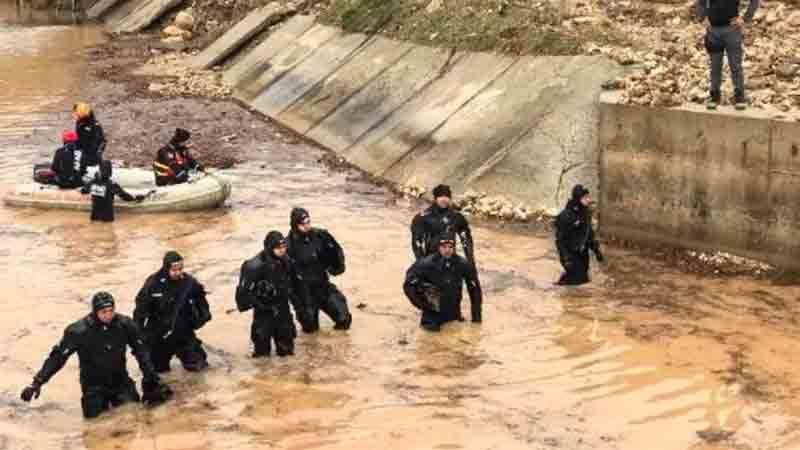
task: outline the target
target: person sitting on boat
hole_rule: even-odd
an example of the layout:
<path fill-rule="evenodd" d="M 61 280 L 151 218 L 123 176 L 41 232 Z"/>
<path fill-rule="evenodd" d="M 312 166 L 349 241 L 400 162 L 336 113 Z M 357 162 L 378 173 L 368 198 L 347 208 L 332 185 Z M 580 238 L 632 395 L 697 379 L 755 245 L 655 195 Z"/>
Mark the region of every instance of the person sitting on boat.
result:
<path fill-rule="evenodd" d="M 188 181 L 190 170 L 204 171 L 203 166 L 196 161 L 192 156 L 190 152 L 191 143 L 188 142 L 191 136 L 189 131 L 181 128 L 177 128 L 168 145 L 159 149 L 156 159 L 153 164 L 153 167 L 157 186 L 163 186 L 184 183 Z"/>
<path fill-rule="evenodd" d="M 62 132 L 62 138 L 63 146 L 56 150 L 51 166 L 55 184 L 64 189 L 74 189 L 83 185 L 82 177 L 86 172 L 86 168 L 82 161 L 82 152 L 78 146 L 78 136 L 76 132 L 70 130 Z"/>
<path fill-rule="evenodd" d="M 112 167 L 111 162 L 107 160 L 102 160 L 99 169 L 94 179 L 82 188 L 81 192 L 85 194 L 90 194 L 92 198 L 92 203 L 91 220 L 95 221 L 114 222 L 114 204 L 115 198 L 118 194 L 125 201 L 132 201 L 141 202 L 145 199 L 145 195 L 131 195 L 118 184 L 111 179 L 112 175 Z"/>
<path fill-rule="evenodd" d="M 97 121 L 91 107 L 86 103 L 78 103 L 73 106 L 73 117 L 76 122 L 75 126 L 78 137 L 78 147 L 82 150 L 83 166 L 95 166 L 99 164 L 106 146 L 106 140 L 102 126 Z"/>

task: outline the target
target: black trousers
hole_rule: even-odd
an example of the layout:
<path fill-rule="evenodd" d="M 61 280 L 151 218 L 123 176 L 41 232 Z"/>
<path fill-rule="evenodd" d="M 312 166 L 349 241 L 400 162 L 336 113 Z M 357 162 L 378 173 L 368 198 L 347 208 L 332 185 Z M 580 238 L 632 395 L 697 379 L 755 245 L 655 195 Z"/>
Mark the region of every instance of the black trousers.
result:
<path fill-rule="evenodd" d="M 90 385 L 82 385 L 83 394 L 81 399 L 83 414 L 85 418 L 94 418 L 98 416 L 102 413 L 126 403 L 140 401 L 140 397 L 133 381 L 128 377 L 116 386 Z"/>
<path fill-rule="evenodd" d="M 329 282 L 321 283 L 309 284 L 310 302 L 308 306 L 307 317 L 303 325 L 303 331 L 307 333 L 312 333 L 319 330 L 319 315 L 320 311 L 324 312 L 335 324 L 334 329 L 345 330 L 350 328 L 352 321 L 352 317 L 347 304 L 347 299 L 338 289 L 335 285 Z"/>
<path fill-rule="evenodd" d="M 562 266 L 564 267 L 565 271 L 561 276 L 557 284 L 562 285 L 581 285 L 589 282 L 589 250 L 582 252 L 578 252 L 562 251 L 560 257 Z"/>
<path fill-rule="evenodd" d="M 254 347 L 254 356 L 270 356 L 273 341 L 278 356 L 286 356 L 294 354 L 294 340 L 297 334 L 292 315 L 287 304 L 285 307 L 267 308 L 258 308 L 254 310 L 251 331 L 251 337 Z"/>
<path fill-rule="evenodd" d="M 159 339 L 151 342 L 151 355 L 153 363 L 157 372 L 161 373 L 170 371 L 170 362 L 175 355 L 181 362 L 185 370 L 194 372 L 203 370 L 208 367 L 207 360 L 207 354 L 202 345 L 202 341 L 196 337 L 193 331 L 191 333 L 180 335 L 171 335 L 166 339 Z"/>

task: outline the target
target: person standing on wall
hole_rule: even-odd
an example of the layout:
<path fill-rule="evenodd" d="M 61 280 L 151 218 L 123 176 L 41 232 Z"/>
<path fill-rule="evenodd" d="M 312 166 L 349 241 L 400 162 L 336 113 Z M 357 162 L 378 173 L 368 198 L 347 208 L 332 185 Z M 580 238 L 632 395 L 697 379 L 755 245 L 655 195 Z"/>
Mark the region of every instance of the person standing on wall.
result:
<path fill-rule="evenodd" d="M 745 79 L 743 69 L 743 44 L 746 25 L 751 23 L 760 4 L 760 0 L 748 0 L 748 6 L 744 16 L 740 14 L 740 0 L 696 0 L 697 13 L 700 20 L 708 20 L 708 26 L 705 37 L 705 45 L 710 57 L 710 91 L 707 106 L 708 110 L 715 110 L 720 103 L 722 78 L 723 58 L 726 53 L 734 87 L 734 101 L 736 110 L 744 110 L 747 106 L 747 100 L 745 94 Z"/>

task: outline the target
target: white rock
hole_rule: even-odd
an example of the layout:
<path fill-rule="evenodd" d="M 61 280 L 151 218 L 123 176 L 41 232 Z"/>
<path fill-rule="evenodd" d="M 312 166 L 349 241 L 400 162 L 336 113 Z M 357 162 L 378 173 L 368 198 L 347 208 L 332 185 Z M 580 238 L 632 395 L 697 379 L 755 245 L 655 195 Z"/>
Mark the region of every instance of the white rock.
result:
<path fill-rule="evenodd" d="M 171 25 L 164 28 L 161 33 L 163 37 L 171 37 L 178 36 L 183 37 L 185 30 L 173 25 Z"/>
<path fill-rule="evenodd" d="M 184 30 L 192 31 L 195 21 L 193 15 L 186 11 L 182 11 L 176 16 L 174 22 L 176 26 Z"/>

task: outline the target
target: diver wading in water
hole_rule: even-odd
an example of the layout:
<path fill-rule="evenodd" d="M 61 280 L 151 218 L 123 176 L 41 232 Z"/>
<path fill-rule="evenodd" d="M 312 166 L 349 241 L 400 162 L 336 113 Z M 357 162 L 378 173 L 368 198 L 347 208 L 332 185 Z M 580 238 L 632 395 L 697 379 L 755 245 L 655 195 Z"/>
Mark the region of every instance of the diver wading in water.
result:
<path fill-rule="evenodd" d="M 406 295 L 412 304 L 422 311 L 421 326 L 430 331 L 439 331 L 443 324 L 453 321 L 464 321 L 461 310 L 462 291 L 465 284 L 469 295 L 471 306 L 471 320 L 475 323 L 482 323 L 482 291 L 475 266 L 465 259 L 455 253 L 455 236 L 451 233 L 443 233 L 434 240 L 438 252 L 418 260 L 408 269 L 403 287 Z"/>
<path fill-rule="evenodd" d="M 306 312 L 297 312 L 303 331 L 307 333 L 313 333 L 319 330 L 319 314 L 322 310 L 334 323 L 334 328 L 338 330 L 346 330 L 350 328 L 352 321 L 346 298 L 330 280 L 330 276 L 337 276 L 345 273 L 345 256 L 342 248 L 336 240 L 327 230 L 312 227 L 309 213 L 303 208 L 293 208 L 290 216 L 291 230 L 288 235 L 288 254 L 295 263 L 298 272 L 309 290 L 309 301 L 305 306 Z"/>
<path fill-rule="evenodd" d="M 278 357 L 294 355 L 294 343 L 297 333 L 290 307 L 290 302 L 302 323 L 308 320 L 300 315 L 307 313 L 308 295 L 307 287 L 298 273 L 294 263 L 287 255 L 287 244 L 283 235 L 277 231 L 271 231 L 265 238 L 262 252 L 242 264 L 240 280 L 236 290 L 236 302 L 238 310 L 242 312 L 253 309 L 253 320 L 251 328 L 251 338 L 254 348 L 253 357 L 270 357 L 273 341 Z"/>
<path fill-rule="evenodd" d="M 129 347 L 138 362 L 142 375 L 143 402 L 151 406 L 170 399 L 173 393 L 168 386 L 162 384 L 151 360 L 149 350 L 138 327 L 132 319 L 115 312 L 114 298 L 106 292 L 99 292 L 92 298 L 92 312 L 87 316 L 68 326 L 60 342 L 52 350 L 40 371 L 35 375 L 32 383 L 21 392 L 21 400 L 28 402 L 39 397 L 42 388 L 56 373 L 62 369 L 72 354 L 78 353 L 80 368 L 80 382 L 82 390 L 82 410 L 85 418 L 93 418 L 110 409 L 129 402 L 140 402 L 140 397 L 126 367 L 126 351 Z"/>
<path fill-rule="evenodd" d="M 211 320 L 211 314 L 204 287 L 191 275 L 184 272 L 183 257 L 175 251 L 165 253 L 161 269 L 150 276 L 138 293 L 133 318 L 143 331 L 146 341 L 150 345 L 155 369 L 159 372 L 169 372 L 171 359 L 176 355 L 186 371 L 196 372 L 208 368 L 207 355 L 200 340 L 194 332 Z"/>
<path fill-rule="evenodd" d="M 590 260 L 589 249 L 594 252 L 599 262 L 603 262 L 604 258 L 592 227 L 590 206 L 592 201 L 588 190 L 581 185 L 575 185 L 572 191 L 571 197 L 563 211 L 558 215 L 555 221 L 556 231 L 556 245 L 561 263 L 565 271 L 556 284 L 561 285 L 581 285 L 589 282 L 589 264 Z"/>

